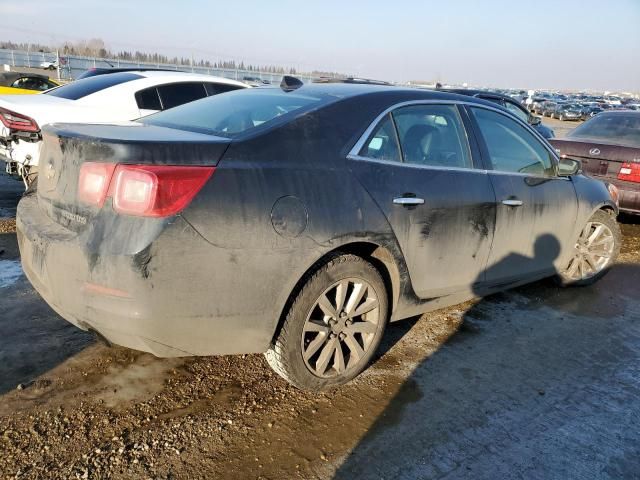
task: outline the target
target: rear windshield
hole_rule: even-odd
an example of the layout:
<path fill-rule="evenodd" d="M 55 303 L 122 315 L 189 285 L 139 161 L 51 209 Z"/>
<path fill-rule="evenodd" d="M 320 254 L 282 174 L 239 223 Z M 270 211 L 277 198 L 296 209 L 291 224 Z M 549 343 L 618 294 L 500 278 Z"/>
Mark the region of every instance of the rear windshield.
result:
<path fill-rule="evenodd" d="M 78 80 L 54 89 L 44 94 L 72 100 L 77 100 L 107 88 L 144 77 L 133 73 L 125 72 L 121 72 L 90 77 Z"/>
<path fill-rule="evenodd" d="M 257 88 L 253 89 L 243 89 L 211 97 L 176 107 L 166 111 L 146 117 L 141 122 L 146 124 L 173 128 L 200 133 L 206 133 L 230 138 L 271 122 L 292 112 L 302 113 L 321 105 L 330 102 L 333 97 L 313 96 L 292 92 L 284 92 L 280 89 Z"/>
<path fill-rule="evenodd" d="M 636 148 L 640 148 L 640 115 L 636 114 L 612 113 L 614 114 L 600 114 L 571 131 L 567 136 L 574 139 L 595 139 L 603 141 L 603 143 L 618 144 Z"/>

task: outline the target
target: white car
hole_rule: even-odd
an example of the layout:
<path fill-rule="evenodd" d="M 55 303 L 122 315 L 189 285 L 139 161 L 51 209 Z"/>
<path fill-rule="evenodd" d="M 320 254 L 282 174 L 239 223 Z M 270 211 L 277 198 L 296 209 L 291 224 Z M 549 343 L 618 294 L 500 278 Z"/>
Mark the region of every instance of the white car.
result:
<path fill-rule="evenodd" d="M 0 95 L 0 159 L 5 161 L 7 173 L 20 176 L 28 186 L 37 173 L 41 141 L 40 128 L 48 123 L 106 123 L 132 120 L 212 95 L 242 88 L 249 88 L 246 84 L 233 80 L 208 75 L 166 71 L 129 71 L 94 76 L 79 80 L 47 91 L 37 95 Z"/>
<path fill-rule="evenodd" d="M 58 61 L 45 61 L 40 63 L 40 68 L 47 70 L 56 70 L 58 67 Z"/>

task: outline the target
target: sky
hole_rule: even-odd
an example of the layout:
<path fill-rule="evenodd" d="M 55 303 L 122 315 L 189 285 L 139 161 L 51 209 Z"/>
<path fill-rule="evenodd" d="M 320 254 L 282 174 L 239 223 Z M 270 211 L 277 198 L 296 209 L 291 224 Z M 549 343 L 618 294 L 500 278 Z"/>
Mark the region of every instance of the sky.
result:
<path fill-rule="evenodd" d="M 54 44 L 100 37 L 111 50 L 137 50 L 209 60 L 232 60 L 297 68 L 302 71 L 321 70 L 392 81 L 425 81 L 495 87 L 611 90 L 640 92 L 640 0 L 368 0 L 324 0 L 320 1 L 266 0 L 219 1 L 213 0 L 0 0 L 0 40 Z"/>

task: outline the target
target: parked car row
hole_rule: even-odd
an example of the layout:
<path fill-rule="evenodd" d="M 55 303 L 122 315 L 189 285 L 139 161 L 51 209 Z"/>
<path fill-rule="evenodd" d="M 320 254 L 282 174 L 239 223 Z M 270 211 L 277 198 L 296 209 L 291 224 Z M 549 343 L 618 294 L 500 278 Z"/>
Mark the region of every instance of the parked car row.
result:
<path fill-rule="evenodd" d="M 603 111 L 611 109 L 615 110 L 628 109 L 632 108 L 619 106 L 615 108 L 609 105 L 569 103 L 556 101 L 546 100 L 534 102 L 531 107 L 533 112 L 545 116 L 562 120 L 580 120 L 584 121 Z"/>
<path fill-rule="evenodd" d="M 286 76 L 279 87 L 244 88 L 242 84 L 222 79 L 150 72 L 121 72 L 87 78 L 22 103 L 0 98 L 3 142 L 19 150 L 22 142 L 34 144 L 29 160 L 40 159 L 38 180 L 19 202 L 17 217 L 18 240 L 24 272 L 41 296 L 68 321 L 115 344 L 167 356 L 263 353 L 274 370 L 298 388 L 319 391 L 343 384 L 363 371 L 373 356 L 389 323 L 552 275 L 564 286 L 592 284 L 607 273 L 621 249 L 616 186 L 580 174 L 580 161 L 560 156 L 534 128 L 535 120 L 503 98 L 401 87 L 358 80 L 306 84 Z"/>
<path fill-rule="evenodd" d="M 586 120 L 605 110 L 640 110 L 640 104 L 631 100 L 623 102 L 611 103 L 613 100 L 606 101 L 603 97 L 573 96 L 536 97 L 534 96 L 528 106 L 531 111 L 537 114 L 554 118 L 561 120 Z"/>

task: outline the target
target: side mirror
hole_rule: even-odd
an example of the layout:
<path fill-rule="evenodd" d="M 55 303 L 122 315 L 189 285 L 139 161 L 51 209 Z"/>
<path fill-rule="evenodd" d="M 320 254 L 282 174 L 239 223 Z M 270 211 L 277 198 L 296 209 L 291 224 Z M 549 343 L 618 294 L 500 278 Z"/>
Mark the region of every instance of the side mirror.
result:
<path fill-rule="evenodd" d="M 561 158 L 558 165 L 558 176 L 569 176 L 574 175 L 580 173 L 582 169 L 582 165 L 580 161 L 575 159 L 567 158 Z"/>
<path fill-rule="evenodd" d="M 533 125 L 534 126 L 539 125 L 541 122 L 541 118 L 534 115 L 530 115 L 529 120 L 529 124 Z"/>

